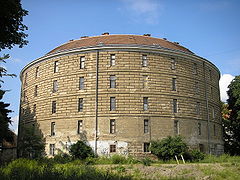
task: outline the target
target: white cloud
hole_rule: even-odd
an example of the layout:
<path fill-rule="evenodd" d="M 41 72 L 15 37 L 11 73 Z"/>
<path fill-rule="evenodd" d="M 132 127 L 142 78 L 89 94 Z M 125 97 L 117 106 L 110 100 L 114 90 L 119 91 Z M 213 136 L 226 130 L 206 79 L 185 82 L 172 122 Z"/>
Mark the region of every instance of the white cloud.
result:
<path fill-rule="evenodd" d="M 220 88 L 221 101 L 226 102 L 226 101 L 228 98 L 227 92 L 228 90 L 228 86 L 234 78 L 235 77 L 230 74 L 225 74 L 221 75 L 221 76 L 219 84 Z"/>
<path fill-rule="evenodd" d="M 19 116 L 15 116 L 11 118 L 12 123 L 11 123 L 9 127 L 10 127 L 11 130 L 17 134 L 18 134 L 18 128 Z"/>
<path fill-rule="evenodd" d="M 120 0 L 123 1 L 125 4 L 125 6 L 128 11 L 129 14 L 134 16 L 133 17 L 134 21 L 143 21 L 149 24 L 157 24 L 160 13 L 162 10 L 162 6 L 155 0 Z"/>
<path fill-rule="evenodd" d="M 200 3 L 200 7 L 202 10 L 211 11 L 215 11 L 224 10 L 230 7 L 231 3 L 227 0 L 221 0 L 217 1 L 210 1 L 202 2 Z"/>
<path fill-rule="evenodd" d="M 16 63 L 21 63 L 23 61 L 21 59 L 17 58 L 12 58 L 11 60 Z"/>

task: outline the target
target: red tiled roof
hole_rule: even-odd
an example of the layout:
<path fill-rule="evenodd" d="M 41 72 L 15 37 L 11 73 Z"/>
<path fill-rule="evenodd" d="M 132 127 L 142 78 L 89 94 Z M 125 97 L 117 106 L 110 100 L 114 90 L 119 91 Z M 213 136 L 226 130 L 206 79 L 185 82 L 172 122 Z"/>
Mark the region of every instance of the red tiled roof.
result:
<path fill-rule="evenodd" d="M 84 47 L 95 46 L 100 44 L 101 43 L 105 45 L 114 45 L 123 44 L 130 45 L 159 45 L 162 47 L 170 49 L 183 51 L 188 53 L 192 53 L 191 51 L 184 47 L 176 43 L 171 42 L 166 40 L 147 36 L 137 35 L 100 35 L 102 36 L 86 37 L 82 38 L 78 40 L 73 40 L 58 47 L 49 52 L 48 54 L 57 53 L 55 52 L 61 51 L 78 48 Z"/>

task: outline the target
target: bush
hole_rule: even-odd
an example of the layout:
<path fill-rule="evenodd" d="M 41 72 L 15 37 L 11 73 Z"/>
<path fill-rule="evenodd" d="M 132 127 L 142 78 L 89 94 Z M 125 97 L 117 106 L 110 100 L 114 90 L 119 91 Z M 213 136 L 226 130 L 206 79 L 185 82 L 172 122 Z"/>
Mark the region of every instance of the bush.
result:
<path fill-rule="evenodd" d="M 111 158 L 112 164 L 123 164 L 127 163 L 127 159 L 123 156 L 115 154 L 115 156 L 114 154 Z"/>
<path fill-rule="evenodd" d="M 159 159 L 166 160 L 174 159 L 175 154 L 177 156 L 183 155 L 186 151 L 187 153 L 187 146 L 186 144 L 180 136 L 173 136 L 175 137 L 168 136 L 168 137 L 161 140 L 156 141 L 152 141 L 151 143 L 150 150 L 152 153 L 152 154 L 156 155 Z"/>
<path fill-rule="evenodd" d="M 192 162 L 193 161 L 199 162 L 199 161 L 204 159 L 205 158 L 205 154 L 201 152 L 198 150 L 191 150 L 190 153 Z"/>
<path fill-rule="evenodd" d="M 55 155 L 53 159 L 54 162 L 59 163 L 63 163 L 61 164 L 66 163 L 73 161 L 72 160 L 72 158 L 69 154 L 65 153 L 60 153 L 56 155 Z"/>
<path fill-rule="evenodd" d="M 146 158 L 143 158 L 141 162 L 142 162 L 142 164 L 146 166 L 150 166 L 152 162 L 152 160 L 148 157 L 144 157 Z"/>
<path fill-rule="evenodd" d="M 70 153 L 74 159 L 86 159 L 88 157 L 94 157 L 94 154 L 92 148 L 85 143 L 87 142 L 79 141 L 77 143 L 72 145 L 70 148 Z"/>

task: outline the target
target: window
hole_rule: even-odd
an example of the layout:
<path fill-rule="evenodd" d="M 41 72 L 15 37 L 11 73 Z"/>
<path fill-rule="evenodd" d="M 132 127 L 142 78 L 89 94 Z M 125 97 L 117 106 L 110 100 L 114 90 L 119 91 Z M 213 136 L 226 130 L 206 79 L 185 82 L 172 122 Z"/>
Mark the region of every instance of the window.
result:
<path fill-rule="evenodd" d="M 148 66 L 147 55 L 142 55 L 142 65 L 143 67 L 147 67 Z"/>
<path fill-rule="evenodd" d="M 83 132 L 83 120 L 78 120 L 77 133 L 79 134 Z"/>
<path fill-rule="evenodd" d="M 144 133 L 148 133 L 149 131 L 149 120 L 148 119 L 144 119 Z"/>
<path fill-rule="evenodd" d="M 56 101 L 52 101 L 52 114 L 56 113 Z"/>
<path fill-rule="evenodd" d="M 178 109 L 177 104 L 177 99 L 173 99 L 173 113 L 177 113 Z"/>
<path fill-rule="evenodd" d="M 58 65 L 59 67 L 59 63 L 60 62 L 56 61 L 54 63 L 54 73 L 57 73 L 59 70 Z"/>
<path fill-rule="evenodd" d="M 197 102 L 196 105 L 196 114 L 199 115 L 200 113 L 200 102 Z"/>
<path fill-rule="evenodd" d="M 53 83 L 53 92 L 57 92 L 58 88 L 58 84 L 57 80 L 54 80 Z"/>
<path fill-rule="evenodd" d="M 200 152 L 204 152 L 204 145 L 203 144 L 199 144 L 199 150 Z"/>
<path fill-rule="evenodd" d="M 116 145 L 110 145 L 110 153 L 116 152 Z"/>
<path fill-rule="evenodd" d="M 81 56 L 83 57 L 80 57 L 80 69 L 84 69 L 85 67 L 85 56 Z"/>
<path fill-rule="evenodd" d="M 143 97 L 143 110 L 146 111 L 148 110 L 148 97 Z"/>
<path fill-rule="evenodd" d="M 144 143 L 143 145 L 144 147 L 143 148 L 144 152 L 150 152 L 149 147 L 150 147 L 150 143 Z"/>
<path fill-rule="evenodd" d="M 198 123 L 198 135 L 201 135 L 201 123 Z"/>
<path fill-rule="evenodd" d="M 36 67 L 35 78 L 39 77 L 39 67 Z"/>
<path fill-rule="evenodd" d="M 111 119 L 110 122 L 110 133 L 113 134 L 115 133 L 115 127 L 116 129 L 115 124 L 115 119 Z"/>
<path fill-rule="evenodd" d="M 148 77 L 149 76 L 145 75 L 143 77 L 143 87 L 144 89 L 148 88 Z"/>
<path fill-rule="evenodd" d="M 116 101 L 115 97 L 110 97 L 110 111 L 112 111 L 116 110 Z"/>
<path fill-rule="evenodd" d="M 79 80 L 79 89 L 82 90 L 84 89 L 84 77 L 80 77 Z"/>
<path fill-rule="evenodd" d="M 174 120 L 174 134 L 177 135 L 179 134 L 179 121 L 178 120 Z"/>
<path fill-rule="evenodd" d="M 171 69 L 174 70 L 176 69 L 176 59 L 175 58 L 171 58 Z"/>
<path fill-rule="evenodd" d="M 213 106 L 212 109 L 212 119 L 215 119 L 215 110 Z"/>
<path fill-rule="evenodd" d="M 55 154 L 55 144 L 50 144 L 49 148 L 50 146 L 50 150 L 49 154 L 52 156 L 56 155 Z"/>
<path fill-rule="evenodd" d="M 110 88 L 116 88 L 116 76 L 114 75 L 110 75 Z"/>
<path fill-rule="evenodd" d="M 213 133 L 215 137 L 216 135 L 216 125 L 214 123 L 213 128 Z"/>
<path fill-rule="evenodd" d="M 55 136 L 55 122 L 51 122 L 51 136 Z"/>
<path fill-rule="evenodd" d="M 25 103 L 27 99 L 27 95 L 25 94 L 27 94 L 27 90 L 24 90 L 23 93 L 23 102 Z"/>
<path fill-rule="evenodd" d="M 39 86 L 35 85 L 34 96 L 36 97 L 38 93 L 38 87 Z"/>
<path fill-rule="evenodd" d="M 212 99 L 213 97 L 213 87 L 210 87 L 210 95 Z"/>
<path fill-rule="evenodd" d="M 172 91 L 176 91 L 176 78 L 172 78 Z"/>
<path fill-rule="evenodd" d="M 79 98 L 78 109 L 79 112 L 82 112 L 83 110 L 83 98 Z"/>
<path fill-rule="evenodd" d="M 115 54 L 111 54 L 110 57 L 110 66 L 115 66 Z"/>
<path fill-rule="evenodd" d="M 197 74 L 197 64 L 195 62 L 193 65 L 193 74 Z"/>
<path fill-rule="evenodd" d="M 209 78 L 211 82 L 212 80 L 212 72 L 213 71 L 209 70 Z"/>
<path fill-rule="evenodd" d="M 198 94 L 199 94 L 199 82 L 195 82 L 195 93 Z"/>
<path fill-rule="evenodd" d="M 34 104 L 33 107 L 33 114 L 35 117 L 36 113 L 36 104 Z"/>

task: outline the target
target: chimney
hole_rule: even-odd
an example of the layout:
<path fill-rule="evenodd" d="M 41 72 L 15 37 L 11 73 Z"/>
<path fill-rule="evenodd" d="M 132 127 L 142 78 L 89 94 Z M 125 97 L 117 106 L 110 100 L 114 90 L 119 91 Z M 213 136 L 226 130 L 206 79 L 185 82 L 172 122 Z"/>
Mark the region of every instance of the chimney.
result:
<path fill-rule="evenodd" d="M 179 42 L 175 42 L 173 43 L 179 45 Z"/>
<path fill-rule="evenodd" d="M 81 39 L 87 38 L 89 36 L 81 36 Z"/>
<path fill-rule="evenodd" d="M 109 32 L 105 32 L 103 33 L 101 34 L 103 35 L 109 35 Z"/>
<path fill-rule="evenodd" d="M 167 38 L 163 38 L 163 40 L 167 40 Z"/>
<path fill-rule="evenodd" d="M 143 36 L 147 36 L 150 37 L 152 35 L 150 34 L 143 34 Z"/>

